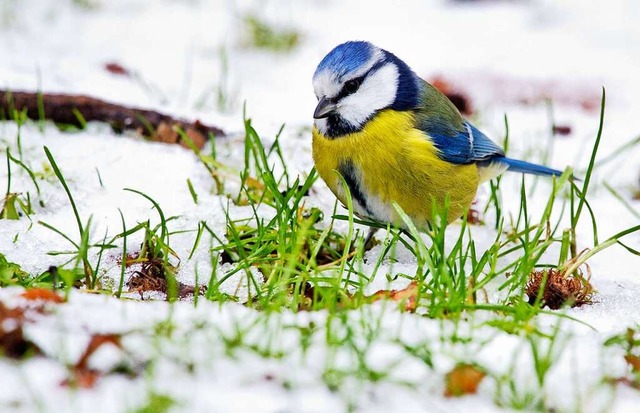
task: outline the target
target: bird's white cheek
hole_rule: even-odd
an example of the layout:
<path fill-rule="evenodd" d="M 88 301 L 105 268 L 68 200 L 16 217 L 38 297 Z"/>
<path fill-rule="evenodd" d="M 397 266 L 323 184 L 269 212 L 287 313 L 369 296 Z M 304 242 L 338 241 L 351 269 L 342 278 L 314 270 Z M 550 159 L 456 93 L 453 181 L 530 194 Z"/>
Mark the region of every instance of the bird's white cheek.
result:
<path fill-rule="evenodd" d="M 357 92 L 341 100 L 338 106 L 339 113 L 343 118 L 352 125 L 359 127 L 373 115 L 377 111 L 389 106 L 394 102 L 397 91 L 398 77 L 398 72 L 395 65 L 388 64 L 367 77 Z"/>

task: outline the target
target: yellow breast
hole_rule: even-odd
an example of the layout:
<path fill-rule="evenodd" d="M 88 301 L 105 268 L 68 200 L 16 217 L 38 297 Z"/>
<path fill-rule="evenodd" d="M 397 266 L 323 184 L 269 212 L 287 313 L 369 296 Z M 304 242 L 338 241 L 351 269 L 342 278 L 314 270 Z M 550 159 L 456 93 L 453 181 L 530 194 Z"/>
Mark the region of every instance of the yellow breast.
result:
<path fill-rule="evenodd" d="M 470 205 L 475 195 L 479 182 L 479 173 L 475 164 L 457 165 L 442 160 L 438 157 L 437 150 L 424 132 L 414 128 L 414 118 L 410 113 L 385 110 L 376 115 L 361 131 L 334 139 L 327 138 L 317 128 L 313 127 L 313 156 L 317 171 L 340 201 L 346 205 L 344 186 L 337 172 L 351 176 L 345 178 L 354 199 L 354 208 L 357 214 L 379 221 L 400 224 L 400 220 L 391 205 L 394 200 L 413 220 L 417 226 L 424 227 L 432 218 L 432 204 L 443 210 L 447 196 L 450 203 L 448 215 L 449 222 L 459 218 Z M 363 201 L 357 202 L 361 197 Z"/>

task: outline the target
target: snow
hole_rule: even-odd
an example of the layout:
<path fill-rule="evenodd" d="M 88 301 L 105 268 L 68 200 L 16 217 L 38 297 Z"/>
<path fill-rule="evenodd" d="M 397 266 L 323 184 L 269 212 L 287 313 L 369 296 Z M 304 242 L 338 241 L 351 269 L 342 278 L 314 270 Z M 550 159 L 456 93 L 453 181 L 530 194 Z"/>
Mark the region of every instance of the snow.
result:
<path fill-rule="evenodd" d="M 550 166 L 584 171 L 598 126 L 600 87 L 607 87 L 607 105 L 601 159 L 638 135 L 640 128 L 640 47 L 640 6 L 632 0 L 601 2 L 596 0 L 497 2 L 406 1 L 402 3 L 319 1 L 95 0 L 89 9 L 72 2 L 26 0 L 0 3 L 0 86 L 12 89 L 86 94 L 124 104 L 151 108 L 220 126 L 231 134 L 216 145 L 229 166 L 242 161 L 242 103 L 261 137 L 270 143 L 282 124 L 286 124 L 281 141 L 293 174 L 303 174 L 312 167 L 309 126 L 315 102 L 310 81 L 317 62 L 337 43 L 351 39 L 366 39 L 393 52 L 426 78 L 441 74 L 468 90 L 479 113 L 473 121 L 497 141 L 503 138 L 505 112 L 509 117 L 511 153 L 539 160 L 548 144 L 549 110 L 545 104 L 521 105 L 519 99 L 551 94 L 555 121 L 572 127 L 571 136 L 554 139 Z M 624 385 L 603 385 L 603 378 L 624 376 L 628 370 L 621 347 L 603 347 L 604 340 L 640 324 L 640 260 L 616 244 L 589 261 L 597 303 L 565 312 L 586 324 L 563 320 L 552 369 L 542 390 L 538 386 L 526 337 L 505 334 L 482 324 L 489 316 L 477 314 L 458 324 L 398 312 L 394 304 L 378 303 L 345 313 L 344 320 L 324 312 L 264 314 L 235 303 L 143 301 L 72 291 L 67 304 L 52 306 L 25 325 L 25 334 L 48 355 L 17 362 L 0 358 L 0 411 L 132 411 L 146 404 L 150 394 L 167 395 L 178 402 L 173 411 L 211 412 L 442 411 L 494 412 L 531 392 L 559 411 L 634 411 L 640 401 L 640 392 Z M 49 252 L 70 250 L 67 240 L 36 222 L 43 221 L 78 240 L 77 224 L 58 180 L 43 166 L 48 163 L 42 147 L 47 145 L 68 182 L 84 224 L 91 216 L 93 241 L 122 232 L 121 211 L 128 229 L 149 218 L 154 226 L 160 219 L 148 200 L 123 188 L 139 190 L 158 202 L 166 217 L 178 216 L 169 224 L 171 231 L 187 231 L 171 236 L 171 246 L 181 260 L 177 279 L 189 285 L 206 283 L 211 274 L 210 245 L 203 242 L 188 261 L 198 223 L 203 220 L 219 236 L 224 237 L 226 198 L 214 194 L 212 179 L 189 150 L 114 134 L 103 125 L 92 125 L 78 133 L 64 133 L 49 125 L 42 134 L 34 124 L 21 128 L 22 154 L 34 171 L 46 175 L 39 183 L 45 207 L 36 205 L 32 220 L 0 221 L 0 252 L 33 275 L 69 259 Z M 595 171 L 591 205 L 596 215 L 601 241 L 639 221 L 603 187 L 607 181 L 638 211 L 640 203 L 630 198 L 638 184 L 640 151 L 637 147 Z M 95 333 L 123 334 L 121 349 L 106 344 L 91 357 L 90 366 L 104 370 L 123 364 L 143 373 L 133 379 L 117 373 L 104 376 L 93 389 L 71 390 L 60 385 Z M 275 26 L 295 28 L 302 34 L 301 44 L 289 54 L 248 48 L 241 22 L 247 13 L 257 14 Z M 456 399 L 444 399 L 444 375 L 458 362 L 476 362 L 489 370 L 490 379 L 482 381 L 478 394 Z M 381 381 L 360 380 L 352 374 L 331 390 L 329 373 L 356 371 L 359 354 L 347 346 L 326 344 L 327 331 L 342 335 L 347 327 L 353 328 L 367 368 L 390 374 Z M 389 286 L 386 272 L 412 274 L 416 264 L 410 253 L 400 250 L 394 263 L 385 262 L 367 291 L 406 286 L 402 278 Z M 512 176 L 503 180 L 504 206 L 516 215 L 520 177 Z M 319 181 L 308 203 L 330 214 L 335 199 Z M 120 276 L 119 253 L 105 254 L 102 276 L 117 284 Z M 240 272 L 221 286 L 222 291 L 247 300 L 246 282 Z M 32 181 L 13 164 L 12 190 L 36 194 Z M 0 142 L 17 155 L 15 123 L 0 123 Z M 550 186 L 540 179 L 529 203 L 535 212 L 544 205 Z M 433 370 L 417 357 L 408 357 L 403 345 L 421 346 L 432 352 Z M 496 232 L 489 226 L 472 228 L 479 249 L 493 242 Z M 0 301 L 9 306 L 25 305 L 18 288 L 0 289 Z M 103 68 L 108 62 L 118 62 L 135 74 L 130 78 L 113 75 Z M 587 248 L 591 239 L 590 222 L 584 219 L 578 233 Z M 557 325 L 557 317 L 540 315 L 535 322 L 548 330 Z M 370 274 L 382 247 L 371 250 L 364 271 Z M 142 239 L 140 233 L 127 239 L 128 251 L 135 254 Z M 229 207 L 234 218 L 251 215 L 248 207 Z M 624 243 L 640 250 L 640 234 L 631 234 Z M 517 382 L 516 396 L 500 378 L 511 375 Z M 304 329 L 313 329 L 308 349 L 300 348 Z M 216 105 L 217 89 L 227 94 L 229 104 Z M 187 178 L 199 196 L 197 205 L 190 199 Z M 6 169 L 0 168 L 0 188 L 6 188 Z M 583 101 L 596 101 L 595 110 L 582 108 Z M 226 184 L 232 189 L 238 183 L 232 175 Z M 218 267 L 219 277 L 232 267 Z"/>

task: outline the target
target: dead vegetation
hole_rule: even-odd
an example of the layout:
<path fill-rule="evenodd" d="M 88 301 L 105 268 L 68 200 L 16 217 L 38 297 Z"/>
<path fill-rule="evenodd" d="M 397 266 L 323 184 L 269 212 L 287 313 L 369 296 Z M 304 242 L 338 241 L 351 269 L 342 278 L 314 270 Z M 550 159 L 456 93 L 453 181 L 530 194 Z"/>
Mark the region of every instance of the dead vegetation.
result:
<path fill-rule="evenodd" d="M 369 304 L 383 300 L 388 300 L 397 302 L 399 306 L 400 310 L 407 312 L 415 312 L 417 308 L 420 295 L 419 287 L 417 282 L 413 281 L 406 288 L 395 290 L 380 290 L 370 295 L 364 296 L 357 294 L 353 294 L 346 291 L 340 291 L 339 296 L 335 298 L 335 292 L 332 288 L 325 289 L 306 283 L 301 292 L 304 298 L 299 305 L 299 310 L 313 310 L 313 303 L 319 303 L 326 299 L 335 299 L 339 308 L 344 309 L 356 308 L 363 304 Z"/>
<path fill-rule="evenodd" d="M 23 328 L 25 324 L 30 321 L 30 315 L 46 313 L 49 304 L 60 304 L 66 300 L 54 291 L 42 288 L 32 288 L 25 291 L 19 296 L 27 301 L 25 304 L 11 308 L 0 302 L 0 355 L 15 359 L 20 359 L 35 355 L 42 354 L 40 348 L 27 337 L 25 337 Z"/>
<path fill-rule="evenodd" d="M 188 148 L 192 144 L 201 149 L 211 136 L 224 136 L 224 132 L 220 128 L 203 124 L 200 120 L 192 121 L 181 119 L 155 111 L 129 107 L 105 101 L 88 96 L 80 95 L 28 92 L 14 92 L 7 90 L 0 90 L 0 113 L 8 119 L 16 113 L 24 112 L 28 118 L 35 120 L 50 120 L 57 124 L 70 125 L 83 128 L 88 121 L 97 121 L 104 122 L 110 125 L 114 131 L 120 133 L 126 130 L 134 131 L 143 135 L 154 141 L 169 143 L 177 143 Z M 178 133 L 180 129 L 184 134 Z"/>
<path fill-rule="evenodd" d="M 85 350 L 77 362 L 69 368 L 69 377 L 61 382 L 62 386 L 88 389 L 94 387 L 97 382 L 105 373 L 89 367 L 89 360 L 94 353 L 101 347 L 106 344 L 111 344 L 119 349 L 123 349 L 120 341 L 121 336 L 117 334 L 94 334 L 91 338 Z"/>
<path fill-rule="evenodd" d="M 593 302 L 592 298 L 594 293 L 594 289 L 588 279 L 584 277 L 581 273 L 575 274 L 567 274 L 556 269 L 547 269 L 549 270 L 535 271 L 531 273 L 525 288 L 525 292 L 531 305 L 539 301 L 542 307 L 547 307 L 553 310 L 559 309 L 565 306 L 575 307 L 579 307 Z"/>
<path fill-rule="evenodd" d="M 395 301 L 399 302 L 401 309 L 408 312 L 415 312 L 417 308 L 419 299 L 419 287 L 417 282 L 413 280 L 406 288 L 397 290 L 381 290 L 366 298 L 371 302 L 375 302 L 384 299 Z"/>
<path fill-rule="evenodd" d="M 4 303 L 0 302 L 0 355 L 14 359 L 21 359 L 31 355 L 41 354 L 41 351 L 37 345 L 24 336 L 23 326 L 25 322 L 25 310 L 19 307 L 13 308 L 6 307 Z"/>
<path fill-rule="evenodd" d="M 175 297 L 182 299 L 196 294 L 196 287 L 185 284 L 180 282 L 175 279 L 175 268 L 161 257 L 150 257 L 141 258 L 137 256 L 132 256 L 127 259 L 126 266 L 131 267 L 135 265 L 140 266 L 139 270 L 134 271 L 132 275 L 127 282 L 127 286 L 130 292 L 138 292 L 142 300 L 144 293 L 152 291 L 162 293 L 166 295 L 168 299 Z M 197 294 L 203 294 L 207 289 L 203 286 L 197 286 Z"/>
<path fill-rule="evenodd" d="M 477 366 L 472 364 L 466 364 L 462 363 L 455 366 L 445 377 L 445 384 L 444 397 L 459 397 L 464 395 L 477 393 L 478 387 L 487 374 Z"/>

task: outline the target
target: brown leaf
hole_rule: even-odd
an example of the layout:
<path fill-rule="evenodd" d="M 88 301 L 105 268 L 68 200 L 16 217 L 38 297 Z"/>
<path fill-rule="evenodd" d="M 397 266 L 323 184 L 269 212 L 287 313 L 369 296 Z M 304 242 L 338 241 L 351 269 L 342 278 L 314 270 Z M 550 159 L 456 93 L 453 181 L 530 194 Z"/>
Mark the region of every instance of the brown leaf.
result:
<path fill-rule="evenodd" d="M 485 225 L 483 218 L 482 212 L 476 208 L 476 202 L 475 199 L 472 205 L 469 209 L 467 213 L 467 223 L 473 225 L 478 225 L 480 226 Z"/>
<path fill-rule="evenodd" d="M 553 134 L 556 135 L 563 136 L 567 136 L 571 134 L 572 130 L 571 126 L 567 125 L 554 125 L 553 128 Z"/>
<path fill-rule="evenodd" d="M 54 291 L 49 289 L 41 288 L 31 288 L 26 290 L 20 295 L 21 297 L 31 301 L 45 301 L 55 303 L 57 304 L 65 302 L 64 298 L 60 296 Z"/>
<path fill-rule="evenodd" d="M 475 394 L 479 385 L 486 375 L 486 373 L 476 366 L 469 364 L 457 364 L 445 377 L 445 386 L 444 397 L 457 397 L 468 394 Z"/>
<path fill-rule="evenodd" d="M 375 302 L 383 299 L 387 299 L 401 302 L 405 311 L 411 312 L 415 312 L 417 305 L 417 301 L 419 290 L 417 282 L 413 280 L 406 288 L 398 290 L 380 290 L 368 297 L 371 302 Z"/>
<path fill-rule="evenodd" d="M 196 148 L 201 149 L 203 148 L 207 141 L 207 137 L 197 129 L 192 127 L 188 127 L 185 131 L 185 133 L 190 140 Z M 180 145 L 188 149 L 191 146 L 181 136 L 179 140 Z M 196 121 L 196 127 L 199 123 L 199 121 Z"/>
<path fill-rule="evenodd" d="M 640 373 L 640 357 L 632 354 L 628 354 L 624 356 L 626 362 L 631 366 L 633 372 Z"/>
<path fill-rule="evenodd" d="M 109 62 L 104 65 L 105 70 L 112 74 L 121 76 L 125 76 L 127 77 L 131 76 L 131 72 L 126 68 L 120 64 L 116 62 Z"/>
<path fill-rule="evenodd" d="M 91 356 L 102 346 L 106 344 L 111 344 L 122 349 L 120 340 L 121 336 L 117 334 L 97 334 L 92 336 L 84 352 L 78 361 L 70 370 L 70 377 L 64 380 L 61 385 L 66 387 L 93 388 L 103 373 L 94 369 L 90 369 L 88 363 Z"/>
<path fill-rule="evenodd" d="M 442 76 L 436 76 L 428 81 L 437 89 L 447 97 L 462 114 L 467 115 L 473 114 L 473 110 L 470 97 L 458 87 L 454 85 L 451 80 L 446 79 Z"/>
<path fill-rule="evenodd" d="M 160 122 L 151 138 L 154 141 L 166 143 L 174 143 L 178 142 L 178 138 L 179 136 L 178 132 L 173 129 L 171 124 L 164 122 Z"/>
<path fill-rule="evenodd" d="M 12 358 L 18 359 L 30 354 L 39 354 L 41 351 L 34 343 L 24 337 L 23 332 L 23 325 L 25 321 L 25 317 L 24 310 L 20 308 L 8 308 L 0 301 L 0 355 Z"/>
<path fill-rule="evenodd" d="M 89 389 L 93 388 L 102 374 L 101 372 L 94 370 L 86 370 L 72 369 L 70 377 L 64 380 L 60 383 L 61 386 L 66 387 Z"/>
<path fill-rule="evenodd" d="M 110 343 L 119 348 L 121 348 L 120 340 L 121 336 L 117 334 L 97 334 L 92 336 L 90 341 L 85 351 L 79 360 L 76 364 L 75 367 L 79 369 L 88 369 L 88 360 L 102 345 Z"/>
<path fill-rule="evenodd" d="M 627 377 L 619 377 L 615 378 L 610 378 L 606 381 L 611 384 L 615 385 L 616 384 L 623 384 L 628 386 L 637 390 L 640 390 L 640 384 L 637 380 L 633 380 Z"/>
<path fill-rule="evenodd" d="M 202 124 L 197 120 L 193 126 L 186 126 L 181 123 L 176 123 L 160 122 L 157 127 L 154 134 L 150 136 L 151 140 L 166 143 L 178 143 L 184 147 L 189 148 L 191 143 L 198 149 L 202 149 L 207 141 L 207 137 L 198 129 L 203 129 Z M 184 130 L 184 133 L 191 142 L 189 143 L 181 135 L 176 129 L 177 128 Z"/>

